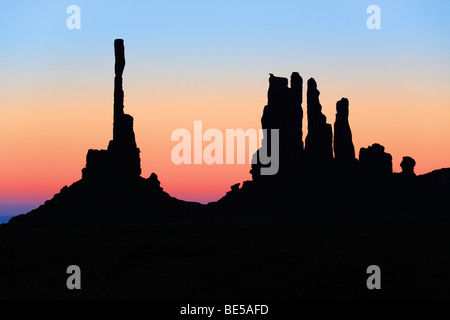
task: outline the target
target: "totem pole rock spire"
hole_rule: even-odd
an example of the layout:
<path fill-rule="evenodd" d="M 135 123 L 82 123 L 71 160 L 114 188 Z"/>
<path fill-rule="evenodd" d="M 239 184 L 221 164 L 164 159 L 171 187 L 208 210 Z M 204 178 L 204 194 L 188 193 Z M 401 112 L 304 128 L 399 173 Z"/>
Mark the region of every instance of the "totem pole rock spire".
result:
<path fill-rule="evenodd" d="M 122 85 L 123 81 L 122 76 L 125 65 L 125 61 L 123 39 L 117 39 L 114 41 L 115 55 L 115 68 L 114 91 L 114 124 L 116 124 L 116 118 L 120 118 L 123 114 L 124 104 L 123 106 L 124 94 Z M 113 139 L 116 138 L 116 133 L 114 130 Z"/>
<path fill-rule="evenodd" d="M 122 85 L 123 81 L 122 76 L 125 65 L 124 48 L 122 39 L 116 39 L 114 43 L 115 49 L 115 70 L 114 93 L 114 116 L 113 139 L 110 143 L 108 149 L 116 149 L 121 152 L 128 152 L 136 147 L 135 137 L 133 129 L 133 117 L 124 113 L 124 94 Z"/>
<path fill-rule="evenodd" d="M 139 151 L 136 145 L 135 136 L 133 129 L 133 117 L 124 113 L 124 94 L 122 84 L 123 80 L 122 77 L 125 64 L 124 46 L 122 38 L 114 40 L 115 62 L 114 97 L 113 128 L 113 138 L 109 143 L 107 150 L 88 150 L 86 166 L 83 170 L 83 178 L 94 177 L 139 177 L 141 173 Z"/>

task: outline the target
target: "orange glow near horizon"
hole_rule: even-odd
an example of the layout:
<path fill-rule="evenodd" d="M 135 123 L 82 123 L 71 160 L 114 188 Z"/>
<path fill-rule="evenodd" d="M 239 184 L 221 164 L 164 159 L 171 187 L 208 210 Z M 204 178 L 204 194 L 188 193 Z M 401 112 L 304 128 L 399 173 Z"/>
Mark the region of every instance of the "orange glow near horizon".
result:
<path fill-rule="evenodd" d="M 81 88 L 76 93 L 62 86 L 55 94 L 49 94 L 44 85 L 25 94 L 12 90 L 3 95 L 1 103 L 9 108 L 2 108 L 0 116 L 4 120 L 0 129 L 2 156 L 0 160 L 0 202 L 42 202 L 49 199 L 63 187 L 80 179 L 88 149 L 105 149 L 112 136 L 112 88 L 109 83 L 95 89 Z M 206 202 L 218 200 L 236 183 L 251 179 L 249 172 L 251 165 L 176 165 L 171 162 L 171 149 L 177 143 L 170 140 L 172 131 L 178 128 L 187 128 L 193 135 L 193 122 L 201 119 L 203 123 L 203 132 L 209 128 L 216 128 L 225 133 L 226 128 L 261 129 L 260 120 L 265 103 L 268 83 L 266 75 L 256 84 L 224 80 L 213 85 L 196 79 L 187 85 L 176 83 L 172 86 L 147 87 L 140 83 L 130 85 L 125 74 L 125 112 L 133 115 L 137 144 L 141 151 L 142 177 L 148 177 L 153 171 L 157 174 L 165 191 L 173 196 L 184 200 Z M 412 156 L 417 162 L 415 170 L 417 174 L 423 174 L 439 168 L 450 166 L 450 130 L 448 124 L 450 117 L 450 98 L 447 91 L 438 91 L 430 85 L 395 85 L 378 86 L 375 95 L 370 89 L 359 84 L 352 86 L 347 80 L 335 86 L 325 80 L 316 78 L 321 95 L 320 99 L 328 123 L 334 123 L 336 101 L 345 96 L 350 100 L 350 121 L 356 153 L 375 142 L 382 144 L 393 157 L 394 171 L 399 172 L 402 156 Z M 307 134 L 306 111 L 307 106 L 304 100 L 303 141 Z M 306 78 L 304 77 L 304 97 L 306 101 Z M 289 77 L 289 73 L 276 75 Z"/>

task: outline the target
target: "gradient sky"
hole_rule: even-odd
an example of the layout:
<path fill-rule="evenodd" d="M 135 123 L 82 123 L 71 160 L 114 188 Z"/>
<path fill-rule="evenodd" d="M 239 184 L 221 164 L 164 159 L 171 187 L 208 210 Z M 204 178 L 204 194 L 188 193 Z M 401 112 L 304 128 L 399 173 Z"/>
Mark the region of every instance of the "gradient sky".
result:
<path fill-rule="evenodd" d="M 217 200 L 235 183 L 250 179 L 249 165 L 173 165 L 170 158 L 171 149 L 177 143 L 170 141 L 171 132 L 179 127 L 193 130 L 193 120 L 202 120 L 204 129 L 260 128 L 260 120 L 266 100 L 269 73 L 289 77 L 292 71 L 298 71 L 305 81 L 313 76 L 318 83 L 323 111 L 329 123 L 334 123 L 336 101 L 345 96 L 350 102 L 350 122 L 356 151 L 375 142 L 382 144 L 393 157 L 394 171 L 399 171 L 402 157 L 408 155 L 417 160 L 416 173 L 421 174 L 450 165 L 450 18 L 448 1 L 261 1 L 210 1 L 13 1 L 1 4 L 0 17 L 1 42 L 0 54 L 0 215 L 23 213 L 49 199 L 64 186 L 80 179 L 88 148 L 105 149 L 112 136 L 114 38 L 124 38 L 126 65 L 124 74 L 125 112 L 134 116 L 136 138 L 141 154 L 142 176 L 147 177 L 153 172 L 157 173 L 164 190 L 181 199 L 205 202 Z M 373 3 L 381 8 L 381 30 L 368 30 L 366 8 Z M 81 8 L 81 30 L 68 30 L 66 9 L 73 3 Z"/>

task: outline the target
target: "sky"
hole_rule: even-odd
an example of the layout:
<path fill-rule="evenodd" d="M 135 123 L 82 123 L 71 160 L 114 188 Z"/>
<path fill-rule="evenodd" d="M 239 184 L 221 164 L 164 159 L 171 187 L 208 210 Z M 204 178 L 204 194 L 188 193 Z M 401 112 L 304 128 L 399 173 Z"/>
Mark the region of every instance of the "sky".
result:
<path fill-rule="evenodd" d="M 450 5 L 447 1 L 366 1 L 360 0 L 338 1 L 241 1 L 40 1 L 2 2 L 0 13 L 0 215 L 24 213 L 49 199 L 63 187 L 80 179 L 88 149 L 105 149 L 112 136 L 114 57 L 113 43 L 116 38 L 124 39 L 126 62 L 124 74 L 125 112 L 133 116 L 137 144 L 141 151 L 142 177 L 148 177 L 153 171 L 157 174 L 164 190 L 177 198 L 205 203 L 221 198 L 233 184 L 251 179 L 249 164 L 175 165 L 171 160 L 171 151 L 177 142 L 171 141 L 171 132 L 182 127 L 193 132 L 194 121 L 201 120 L 204 129 L 259 129 L 262 112 L 266 103 L 269 73 L 287 78 L 295 70 L 303 77 L 305 95 L 307 78 L 314 77 L 319 85 L 321 103 L 328 123 L 334 124 L 337 101 L 344 97 L 349 99 L 350 121 L 356 153 L 363 147 L 380 142 L 393 157 L 394 172 L 399 172 L 403 155 L 416 159 L 416 174 L 450 166 L 450 20 L 448 16 Z M 370 15 L 365 11 L 371 4 L 380 7 L 381 29 L 368 29 L 366 22 Z M 80 7 L 80 29 L 68 29 L 66 22 L 70 15 L 66 11 L 71 4 Z M 303 141 L 306 136 L 306 103 L 304 103 Z"/>

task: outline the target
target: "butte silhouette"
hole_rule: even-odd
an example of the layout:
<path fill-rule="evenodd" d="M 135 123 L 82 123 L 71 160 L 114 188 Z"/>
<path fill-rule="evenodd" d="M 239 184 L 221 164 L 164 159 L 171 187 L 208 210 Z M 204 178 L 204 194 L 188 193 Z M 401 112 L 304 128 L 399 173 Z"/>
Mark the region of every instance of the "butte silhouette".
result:
<path fill-rule="evenodd" d="M 82 170 L 82 179 L 74 183 L 70 187 L 64 186 L 59 193 L 39 207 L 25 215 L 20 215 L 11 219 L 8 225 L 15 226 L 43 226 L 41 227 L 139 223 L 150 221 L 172 219 L 181 214 L 186 217 L 194 213 L 198 216 L 203 212 L 203 206 L 197 203 L 187 202 L 173 198 L 163 191 L 156 174 L 152 173 L 149 178 L 141 178 L 140 151 L 136 144 L 133 128 L 133 117 L 124 113 L 124 94 L 122 86 L 123 80 L 122 76 L 125 65 L 124 45 L 122 39 L 114 40 L 115 64 L 113 122 L 113 137 L 106 150 L 88 150 L 86 158 L 86 166 Z"/>
<path fill-rule="evenodd" d="M 337 102 L 334 130 L 323 113 L 319 98 L 320 93 L 316 81 L 312 78 L 307 81 L 307 115 L 308 131 L 304 144 L 302 134 L 303 104 L 303 81 L 298 72 L 292 73 L 289 87 L 287 78 L 277 77 L 271 74 L 269 79 L 268 102 L 264 109 L 261 121 L 263 129 L 279 129 L 279 170 L 277 174 L 268 176 L 261 175 L 262 164 L 259 158 L 260 149 L 253 156 L 255 160 L 251 168 L 252 180 L 233 185 L 228 193 L 219 201 L 205 205 L 175 199 L 162 190 L 155 172 L 148 178 L 141 177 L 140 152 L 136 144 L 133 128 L 133 117 L 124 113 L 122 79 L 125 62 L 123 39 L 116 39 L 114 43 L 115 52 L 114 107 L 113 137 L 106 150 L 88 150 L 85 167 L 82 171 L 82 178 L 68 187 L 64 186 L 59 193 L 38 208 L 10 220 L 7 227 L 67 227 L 92 225 L 133 224 L 189 218 L 202 218 L 220 215 L 222 216 L 291 213 L 318 211 L 330 212 L 344 210 L 362 211 L 399 209 L 416 210 L 423 208 L 448 208 L 447 194 L 450 189 L 450 169 L 443 169 L 417 177 L 414 172 L 415 160 L 406 155 L 401 163 L 402 173 L 393 173 L 391 156 L 382 145 L 375 143 L 359 150 L 359 159 L 356 158 L 349 121 L 349 101 L 344 97 Z M 269 140 L 266 152 L 271 153 Z M 264 139 L 271 139 L 269 134 Z"/>

